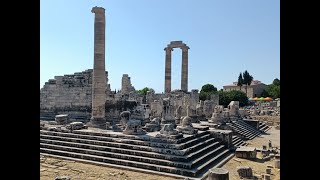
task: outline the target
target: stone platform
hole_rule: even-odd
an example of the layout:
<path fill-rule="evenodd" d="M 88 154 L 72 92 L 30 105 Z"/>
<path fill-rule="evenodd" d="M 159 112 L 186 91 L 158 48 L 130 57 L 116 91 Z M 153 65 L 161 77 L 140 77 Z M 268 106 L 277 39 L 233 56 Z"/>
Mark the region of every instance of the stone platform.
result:
<path fill-rule="evenodd" d="M 47 127 L 40 127 L 40 153 L 48 155 L 75 159 L 102 164 L 130 169 L 134 168 L 143 171 L 158 173 L 171 176 L 180 177 L 186 177 L 198 179 L 204 177 L 208 170 L 213 167 L 221 166 L 229 158 L 233 155 L 226 146 L 221 143 L 208 131 L 203 131 L 199 130 L 198 133 L 191 135 L 184 135 L 179 139 L 168 139 L 156 137 L 159 132 L 154 132 L 143 135 L 126 135 L 120 132 L 114 132 L 110 130 L 103 130 L 92 128 L 71 131 L 61 128 L 48 130 Z"/>

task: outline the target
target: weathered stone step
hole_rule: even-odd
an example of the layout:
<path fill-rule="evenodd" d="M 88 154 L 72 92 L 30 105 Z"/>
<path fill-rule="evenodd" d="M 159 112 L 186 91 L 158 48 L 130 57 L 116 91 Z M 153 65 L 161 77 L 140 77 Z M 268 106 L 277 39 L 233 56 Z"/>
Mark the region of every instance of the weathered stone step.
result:
<path fill-rule="evenodd" d="M 208 153 L 204 154 L 202 154 L 202 156 L 192 161 L 192 168 L 194 168 L 204 163 L 204 161 L 206 161 L 212 156 L 218 153 L 220 150 L 225 149 L 224 145 L 219 145 L 219 146 L 214 148 L 213 150 Z"/>
<path fill-rule="evenodd" d="M 203 172 L 203 171 L 209 169 L 206 167 L 211 166 L 216 163 L 217 164 L 230 152 L 229 149 L 227 149 L 221 148 L 219 152 L 217 152 L 217 154 L 212 155 L 214 156 L 208 157 L 208 161 L 207 161 L 199 166 L 194 168 L 193 170 L 197 172 L 197 175 Z"/>
<path fill-rule="evenodd" d="M 186 170 L 186 169 L 159 165 L 146 163 L 133 161 L 127 160 L 118 159 L 100 156 L 87 154 L 71 152 L 67 151 L 50 149 L 44 148 L 40 148 L 40 152 L 42 153 L 46 153 L 51 154 L 64 156 L 90 160 L 101 162 L 104 162 L 114 164 L 123 165 L 140 168 L 148 169 L 158 171 L 171 173 L 184 175 L 183 172 L 187 172 L 187 174 L 191 175 L 192 177 L 192 173 L 189 174 Z"/>
<path fill-rule="evenodd" d="M 264 131 L 270 127 L 265 126 L 261 128 L 260 127 L 260 131 Z"/>
<path fill-rule="evenodd" d="M 252 139 L 256 137 L 256 136 L 260 136 L 261 134 L 260 132 L 256 130 L 251 127 L 248 126 L 250 125 L 245 125 L 241 123 L 238 123 L 241 121 L 234 121 L 232 122 L 233 126 L 235 126 L 239 129 L 241 129 L 244 133 L 245 131 L 247 135 L 245 136 L 251 137 L 248 139 Z"/>
<path fill-rule="evenodd" d="M 77 147 L 87 149 L 98 150 L 107 152 L 122 153 L 126 154 L 133 155 L 163 159 L 174 161 L 186 162 L 197 157 L 197 155 L 205 151 L 212 146 L 219 143 L 220 142 L 215 142 L 215 139 L 213 138 L 210 139 L 200 143 L 198 146 L 190 150 L 191 153 L 186 156 L 179 156 L 167 154 L 168 153 L 160 154 L 158 151 L 157 153 L 145 151 L 136 150 L 113 147 L 92 144 L 80 143 L 76 143 L 65 141 L 61 141 L 48 139 L 44 139 L 40 138 L 40 143 L 57 145 L 64 146 Z"/>
<path fill-rule="evenodd" d="M 209 138 L 210 134 L 204 135 L 208 137 L 206 137 L 193 146 L 186 149 L 176 150 L 177 149 L 161 148 L 157 148 L 153 147 L 136 145 L 123 143 L 119 142 L 112 142 L 97 140 L 86 139 L 76 138 L 57 136 L 47 135 L 40 134 L 40 138 L 45 139 L 68 142 L 79 143 L 87 144 L 96 145 L 126 149 L 136 150 L 141 151 L 145 151 L 158 153 L 165 154 L 175 155 L 179 156 L 186 155 L 192 152 L 197 151 L 208 144 L 212 143 L 214 140 L 214 138 Z M 168 147 L 172 146 L 170 143 Z"/>
<path fill-rule="evenodd" d="M 81 148 L 67 146 L 63 146 L 50 144 L 46 144 L 40 143 L 40 148 L 43 148 L 57 150 L 66 151 L 76 153 L 86 154 L 111 158 L 116 159 L 127 160 L 139 162 L 148 163 L 158 165 L 175 167 L 187 169 L 190 169 L 192 164 L 190 163 L 176 161 L 172 161 L 161 159 L 147 157 L 143 157 L 134 155 L 130 155 L 118 153 L 101 151 L 100 150 L 96 150 Z"/>
<path fill-rule="evenodd" d="M 164 143 L 157 142 L 145 141 L 130 139 L 123 139 L 115 137 L 115 138 L 100 136 L 86 135 L 71 133 L 56 132 L 50 131 L 40 130 L 40 135 L 48 135 L 66 137 L 76 138 L 85 139 L 96 140 L 110 142 L 120 142 L 123 144 L 129 144 L 143 146 L 148 146 L 153 147 L 170 149 L 181 150 L 197 144 L 198 142 L 206 140 L 210 138 L 212 134 L 206 133 L 201 133 L 201 136 L 197 137 L 195 137 L 186 142 L 178 144 Z"/>
<path fill-rule="evenodd" d="M 244 125 L 244 121 L 243 123 L 239 123 L 242 121 L 234 121 L 233 124 L 237 126 L 237 127 L 250 134 L 252 134 L 256 136 L 259 136 L 260 134 L 260 132 L 254 129 L 248 125 Z"/>
<path fill-rule="evenodd" d="M 71 157 L 81 159 L 90 160 L 99 162 L 103 162 L 113 164 L 122 165 L 139 168 L 157 171 L 169 173 L 182 175 L 184 176 L 195 177 L 200 169 L 202 168 L 196 168 L 192 170 L 188 169 L 179 168 L 166 166 L 151 164 L 146 163 L 127 160 L 117 159 L 100 156 L 91 155 L 87 154 L 77 153 L 65 151 L 49 149 L 45 148 L 40 148 L 40 153 L 44 153 L 62 156 Z"/>
<path fill-rule="evenodd" d="M 88 164 L 92 164 L 104 167 L 109 167 L 123 169 L 139 172 L 150 174 L 158 174 L 156 175 L 171 177 L 179 179 L 184 179 L 188 176 L 183 176 L 181 175 L 163 172 L 140 168 L 133 167 L 122 165 L 113 164 L 104 162 L 101 162 L 83 159 L 70 157 L 57 155 L 46 153 L 40 153 L 40 155 L 62 159 L 64 159 L 72 161 L 80 162 Z M 199 177 L 197 177 L 192 179 L 196 180 L 200 180 L 203 178 Z"/>
<path fill-rule="evenodd" d="M 232 141 L 233 145 L 236 146 L 240 143 L 241 143 L 241 139 L 237 139 L 234 141 Z"/>
<path fill-rule="evenodd" d="M 233 144 L 235 147 L 244 146 L 245 146 L 248 144 L 241 140 L 239 141 L 238 142 Z"/>
<path fill-rule="evenodd" d="M 196 157 L 198 158 L 192 161 L 192 157 L 194 159 L 195 155 L 193 154 L 186 158 L 190 160 L 191 161 L 185 162 L 174 161 L 170 160 L 160 159 L 152 157 L 138 156 L 134 155 L 130 155 L 123 153 L 108 152 L 99 150 L 95 150 L 91 149 L 76 147 L 69 146 L 69 144 L 66 145 L 68 146 L 50 144 L 42 143 L 40 143 L 40 147 L 50 149 L 60 150 L 79 153 L 95 155 L 114 158 L 121 159 L 129 160 L 155 164 L 167 166 L 171 166 L 176 167 L 189 169 L 197 163 L 202 160 L 206 157 L 210 155 L 215 153 L 216 150 L 214 150 L 216 147 L 220 145 L 217 149 L 221 148 L 220 142 L 216 142 L 202 149 L 201 148 L 201 153 L 197 153 L 205 156 Z"/>
<path fill-rule="evenodd" d="M 114 138 L 127 139 L 137 140 L 144 141 L 154 141 L 158 143 L 171 143 L 178 144 L 186 142 L 198 137 L 200 137 L 206 134 L 209 134 L 209 132 L 205 131 L 198 131 L 198 133 L 197 134 L 189 135 L 180 139 L 175 140 L 165 139 L 161 139 L 146 135 L 141 135 L 137 136 L 133 135 L 125 135 L 121 133 L 114 134 L 110 133 L 103 133 L 99 132 L 85 131 L 80 130 L 78 131 L 73 131 L 73 134 L 85 135 L 94 136 L 98 136 Z M 64 131 L 62 132 L 69 133 L 69 131 L 68 131 Z M 159 141 L 160 140 L 162 141 Z"/>
<path fill-rule="evenodd" d="M 205 146 L 207 147 L 202 148 L 197 151 L 195 151 L 187 155 L 186 156 L 188 160 L 189 161 L 190 161 L 203 158 L 204 153 L 205 154 L 209 154 L 215 151 L 210 151 L 216 148 L 220 145 L 221 145 L 219 141 L 218 143 L 217 141 L 213 143 L 210 143 L 212 144 Z"/>
<path fill-rule="evenodd" d="M 266 124 L 260 122 L 259 125 L 259 129 L 260 129 L 266 126 Z"/>
<path fill-rule="evenodd" d="M 251 134 L 247 132 L 246 132 L 242 129 L 241 129 L 237 126 L 233 124 L 229 123 L 226 124 L 231 127 L 232 129 L 233 127 L 233 130 L 242 135 L 248 138 L 250 135 L 251 137 Z"/>
<path fill-rule="evenodd" d="M 85 149 L 97 150 L 106 152 L 119 153 L 125 154 L 132 155 L 147 157 L 151 157 L 160 159 L 164 159 L 173 161 L 177 161 L 186 162 L 187 160 L 185 156 L 180 156 L 167 154 L 163 154 L 154 152 L 144 151 L 131 149 L 127 149 L 114 147 L 97 145 L 91 144 L 81 143 L 77 143 L 65 141 L 60 141 L 48 139 L 44 139 L 40 138 L 40 143 L 46 144 L 50 144 L 64 146 L 77 147 Z"/>
<path fill-rule="evenodd" d="M 241 125 L 239 126 L 246 127 L 246 129 L 247 129 L 253 132 L 257 132 L 258 133 L 257 129 L 256 129 L 250 125 L 245 122 L 241 120 L 236 120 L 238 121 L 234 121 L 232 122 Z"/>
<path fill-rule="evenodd" d="M 239 120 L 235 122 L 241 125 L 251 132 L 251 133 L 256 134 L 257 134 L 257 136 L 261 135 L 261 133 L 256 129 L 245 122 L 241 120 Z"/>
<path fill-rule="evenodd" d="M 125 149 L 129 149 L 136 150 L 153 152 L 160 153 L 165 153 L 173 155 L 184 155 L 185 153 L 185 151 L 181 150 L 177 150 L 166 148 L 160 148 L 145 146 L 136 145 L 132 144 L 128 144 L 119 142 L 112 142 L 96 140 L 86 139 L 77 138 L 63 137 L 58 136 L 44 135 L 40 134 L 40 138 L 54 140 L 71 142 L 78 143 L 91 144 L 103 146 L 120 148 Z"/>

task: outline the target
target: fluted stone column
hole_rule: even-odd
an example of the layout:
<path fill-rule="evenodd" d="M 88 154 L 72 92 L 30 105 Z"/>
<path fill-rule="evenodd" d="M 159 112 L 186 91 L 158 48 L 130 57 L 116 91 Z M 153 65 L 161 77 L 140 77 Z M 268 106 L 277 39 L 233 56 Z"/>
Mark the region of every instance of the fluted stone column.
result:
<path fill-rule="evenodd" d="M 189 47 L 187 46 L 183 47 L 181 47 L 182 51 L 182 65 L 181 82 L 181 90 L 185 91 L 186 93 L 188 90 L 188 51 Z"/>
<path fill-rule="evenodd" d="M 171 92 L 171 51 L 174 50 L 170 47 L 166 47 L 164 50 L 166 51 L 165 62 L 165 89 L 165 93 L 167 93 Z"/>
<path fill-rule="evenodd" d="M 91 122 L 90 126 L 96 127 L 100 127 L 105 128 L 106 124 L 105 113 L 105 109 L 106 94 L 105 92 L 106 88 L 106 84 L 105 61 L 105 9 L 101 7 L 93 7 L 91 13 L 95 13 L 94 30 L 94 65 L 93 72 L 92 95 L 92 114 L 90 122 Z"/>

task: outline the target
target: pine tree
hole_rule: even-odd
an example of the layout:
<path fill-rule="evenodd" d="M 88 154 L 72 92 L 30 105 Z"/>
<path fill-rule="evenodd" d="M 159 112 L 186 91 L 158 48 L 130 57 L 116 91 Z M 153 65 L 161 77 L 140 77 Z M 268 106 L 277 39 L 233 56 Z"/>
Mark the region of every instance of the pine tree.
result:
<path fill-rule="evenodd" d="M 253 81 L 253 76 L 250 75 L 246 69 L 245 72 L 243 74 L 243 84 L 247 85 L 246 86 L 246 96 L 247 94 L 247 86 L 251 85 L 252 79 Z"/>
<path fill-rule="evenodd" d="M 238 81 L 237 86 L 240 86 L 240 91 L 241 89 L 242 84 L 243 86 L 243 79 L 241 71 L 240 74 L 238 78 Z"/>

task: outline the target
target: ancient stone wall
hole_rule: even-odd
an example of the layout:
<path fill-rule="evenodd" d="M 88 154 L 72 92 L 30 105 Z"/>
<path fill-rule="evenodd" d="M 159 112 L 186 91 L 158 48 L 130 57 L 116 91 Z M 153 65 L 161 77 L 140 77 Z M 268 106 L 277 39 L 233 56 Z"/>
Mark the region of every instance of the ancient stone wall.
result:
<path fill-rule="evenodd" d="M 128 74 L 123 74 L 122 80 L 121 93 L 123 95 L 130 95 L 128 94 L 132 91 L 135 91 L 134 87 L 132 86 L 130 76 L 129 78 Z"/>
<path fill-rule="evenodd" d="M 48 80 L 45 84 L 40 90 L 40 115 L 47 112 L 52 112 L 56 114 L 63 113 L 70 113 L 72 118 L 73 114 L 76 116 L 85 116 L 90 115 L 91 111 L 92 95 L 92 69 L 89 69 L 82 72 L 75 72 L 77 73 L 61 76 L 56 76 L 52 79 Z M 106 93 L 108 98 L 111 92 L 109 83 L 106 88 Z M 108 83 L 108 73 L 106 70 L 106 80 Z"/>

